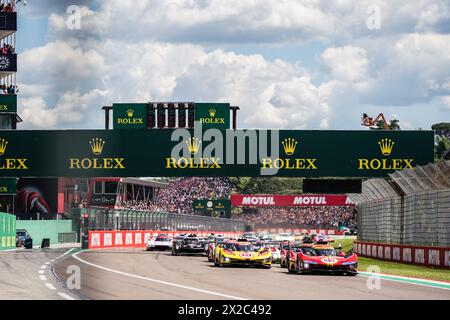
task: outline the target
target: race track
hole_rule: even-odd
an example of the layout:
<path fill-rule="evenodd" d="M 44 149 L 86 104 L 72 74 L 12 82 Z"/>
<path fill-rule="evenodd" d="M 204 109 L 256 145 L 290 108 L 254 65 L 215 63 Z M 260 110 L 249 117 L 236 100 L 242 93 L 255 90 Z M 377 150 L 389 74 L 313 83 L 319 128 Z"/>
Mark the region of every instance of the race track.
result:
<path fill-rule="evenodd" d="M 382 280 L 380 289 L 369 289 L 367 285 L 368 278 L 364 276 L 351 277 L 328 275 L 304 275 L 288 274 L 287 270 L 275 265 L 270 270 L 250 268 L 217 268 L 207 261 L 206 257 L 188 256 L 172 256 L 167 252 L 147 252 L 142 249 L 116 249 L 112 250 L 86 251 L 68 255 L 65 259 L 56 262 L 54 272 L 64 281 L 67 277 L 66 270 L 71 264 L 81 267 L 81 289 L 74 292 L 83 298 L 92 299 L 180 299 L 184 300 L 197 299 L 450 299 L 450 290 L 436 288 L 392 281 Z"/>

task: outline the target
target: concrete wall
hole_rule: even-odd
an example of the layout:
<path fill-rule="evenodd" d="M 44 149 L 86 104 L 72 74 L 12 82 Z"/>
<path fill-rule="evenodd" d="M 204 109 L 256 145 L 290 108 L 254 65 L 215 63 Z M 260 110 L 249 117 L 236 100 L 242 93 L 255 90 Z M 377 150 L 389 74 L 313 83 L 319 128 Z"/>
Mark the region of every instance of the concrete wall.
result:
<path fill-rule="evenodd" d="M 43 238 L 49 238 L 51 244 L 58 244 L 58 233 L 63 233 L 72 232 L 72 220 L 43 220 L 39 221 L 23 220 L 16 220 L 16 229 L 26 229 L 32 237 L 34 246 L 41 245 Z"/>

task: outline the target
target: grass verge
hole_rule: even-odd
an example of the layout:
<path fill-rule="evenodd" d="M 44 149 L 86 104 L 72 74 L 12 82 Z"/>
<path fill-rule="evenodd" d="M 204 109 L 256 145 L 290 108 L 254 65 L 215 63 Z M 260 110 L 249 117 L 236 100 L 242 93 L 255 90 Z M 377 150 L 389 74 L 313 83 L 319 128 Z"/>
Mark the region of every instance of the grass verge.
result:
<path fill-rule="evenodd" d="M 420 266 L 406 264 L 386 261 L 363 257 L 359 257 L 359 271 L 367 271 L 370 266 L 377 266 L 380 268 L 380 272 L 385 274 L 419 278 L 440 281 L 445 281 L 450 282 L 450 271 L 443 269 L 437 269 L 432 267 Z M 333 244 L 334 248 L 341 244 L 344 252 L 347 252 L 352 249 L 354 239 L 337 239 Z"/>

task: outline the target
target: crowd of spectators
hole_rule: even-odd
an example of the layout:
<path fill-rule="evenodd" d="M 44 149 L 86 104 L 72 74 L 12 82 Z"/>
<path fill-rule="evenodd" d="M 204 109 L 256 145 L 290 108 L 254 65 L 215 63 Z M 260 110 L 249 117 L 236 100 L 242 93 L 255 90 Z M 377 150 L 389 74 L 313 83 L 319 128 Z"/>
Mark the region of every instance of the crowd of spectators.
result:
<path fill-rule="evenodd" d="M 181 178 L 170 181 L 167 187 L 160 190 L 156 197 L 156 201 L 151 202 L 138 201 L 134 200 L 121 202 L 116 207 L 138 210 L 142 210 L 161 211 L 184 214 L 193 214 L 193 201 L 203 199 L 229 199 L 233 186 L 229 179 L 221 177 L 190 177 L 188 178 Z"/>
<path fill-rule="evenodd" d="M 11 12 L 15 12 L 15 6 L 17 1 L 13 0 L 15 1 L 10 1 L 7 3 L 2 1 L 0 4 L 0 12 L 11 13 Z"/>
<path fill-rule="evenodd" d="M 9 85 L 3 84 L 1 85 L 0 86 L 0 94 L 5 94 L 3 95 L 10 94 L 16 94 L 20 91 L 19 90 L 17 85 Z"/>
<path fill-rule="evenodd" d="M 251 212 L 242 211 L 235 213 L 234 218 L 237 219 L 243 220 L 249 223 L 261 226 L 265 225 L 280 226 L 293 226 L 317 228 L 337 228 L 343 226 L 351 228 L 355 227 L 356 224 L 354 210 L 352 207 L 292 207 L 288 208 L 276 207 L 271 208 L 262 208 L 256 209 Z"/>
<path fill-rule="evenodd" d="M 0 49 L 0 54 L 3 55 L 8 55 L 13 54 L 15 53 L 15 49 L 12 45 L 4 43 L 2 47 Z"/>
<path fill-rule="evenodd" d="M 151 211 L 156 212 L 162 211 L 183 214 L 193 214 L 193 200 L 208 199 L 229 199 L 234 187 L 229 179 L 220 177 L 191 177 L 187 178 L 181 178 L 170 181 L 167 188 L 162 188 L 156 196 L 156 200 L 152 202 L 148 202 L 136 200 L 123 201 L 116 204 L 116 208 Z M 248 223 L 260 226 L 292 226 L 318 228 L 338 228 L 343 226 L 352 228 L 356 225 L 354 207 L 270 207 L 268 208 L 239 209 L 234 214 L 233 218 L 243 220 Z"/>

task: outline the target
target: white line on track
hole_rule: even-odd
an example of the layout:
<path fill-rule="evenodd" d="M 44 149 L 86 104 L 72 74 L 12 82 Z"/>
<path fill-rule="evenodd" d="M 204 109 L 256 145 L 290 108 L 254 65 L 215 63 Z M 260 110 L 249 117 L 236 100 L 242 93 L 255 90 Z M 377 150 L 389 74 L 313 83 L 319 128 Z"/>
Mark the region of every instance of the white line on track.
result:
<path fill-rule="evenodd" d="M 363 272 L 359 271 L 358 274 L 363 277 L 380 277 L 381 280 L 391 281 L 395 282 L 399 282 L 409 284 L 420 286 L 430 287 L 440 289 L 446 290 L 450 290 L 450 283 L 432 280 L 401 276 L 385 274 L 379 274 L 367 272 Z"/>
<path fill-rule="evenodd" d="M 46 269 L 47 267 L 47 265 L 42 265 L 40 269 Z"/>
<path fill-rule="evenodd" d="M 58 292 L 58 295 L 67 300 L 76 300 L 76 299 L 67 294 L 60 292 Z"/>
<path fill-rule="evenodd" d="M 40 270 L 37 272 L 41 275 L 45 273 L 45 270 Z"/>
<path fill-rule="evenodd" d="M 39 278 L 41 281 L 47 281 L 47 279 L 45 275 L 40 275 Z"/>
<path fill-rule="evenodd" d="M 78 252 L 74 254 L 73 253 L 72 257 L 77 260 L 85 264 L 99 269 L 126 276 L 142 280 L 161 284 L 174 287 L 181 288 L 206 294 L 237 300 L 247 300 L 249 299 L 229 295 L 196 288 L 178 284 L 164 281 L 150 278 L 136 275 L 119 271 L 91 263 L 80 258 L 78 254 L 82 252 Z"/>
<path fill-rule="evenodd" d="M 50 283 L 46 282 L 45 284 L 48 289 L 52 290 L 56 290 L 56 288 Z"/>

